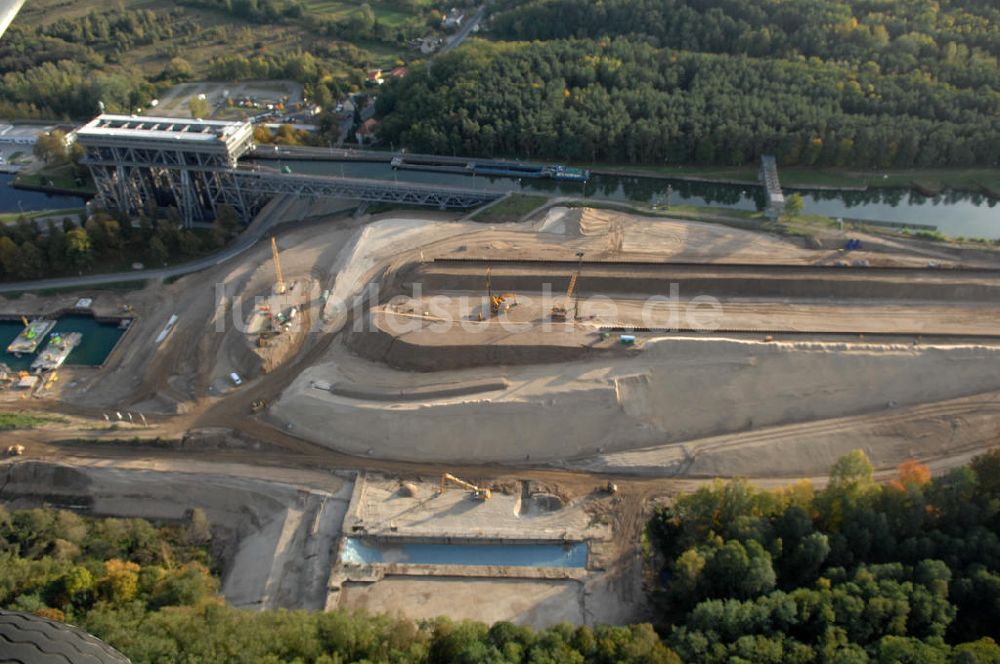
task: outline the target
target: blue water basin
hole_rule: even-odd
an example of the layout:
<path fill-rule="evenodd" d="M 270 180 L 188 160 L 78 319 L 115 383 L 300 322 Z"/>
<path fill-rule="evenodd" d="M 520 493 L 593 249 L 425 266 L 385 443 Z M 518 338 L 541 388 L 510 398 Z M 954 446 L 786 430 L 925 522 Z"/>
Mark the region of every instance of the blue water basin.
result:
<path fill-rule="evenodd" d="M 83 339 L 81 345 L 72 351 L 66 361 L 66 365 L 87 366 L 101 366 L 125 333 L 116 322 L 99 322 L 89 315 L 68 314 L 59 317 L 53 331 L 64 335 L 73 332 L 81 332 Z M 23 322 L 19 319 L 0 320 L 0 363 L 5 364 L 14 371 L 28 370 L 36 355 L 24 355 L 18 358 L 4 350 L 24 328 Z M 48 343 L 48 337 L 39 345 L 39 350 L 44 349 Z"/>
<path fill-rule="evenodd" d="M 348 564 L 383 564 L 392 563 L 436 565 L 502 566 L 529 567 L 586 568 L 588 551 L 586 543 L 560 544 L 445 544 L 423 543 L 380 543 L 366 542 L 357 538 L 347 538 L 340 556 L 341 562 Z"/>

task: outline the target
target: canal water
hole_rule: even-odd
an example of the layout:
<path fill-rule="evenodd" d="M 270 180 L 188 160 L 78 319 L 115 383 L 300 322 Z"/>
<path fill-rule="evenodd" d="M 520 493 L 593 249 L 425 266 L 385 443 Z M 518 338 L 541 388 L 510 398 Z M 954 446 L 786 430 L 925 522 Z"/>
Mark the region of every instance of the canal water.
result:
<path fill-rule="evenodd" d="M 0 213 L 4 213 L 37 210 L 77 208 L 85 207 L 86 199 L 78 196 L 56 195 L 39 192 L 16 189 L 11 185 L 15 178 L 14 174 L 0 173 Z"/>
<path fill-rule="evenodd" d="M 80 332 L 83 336 L 82 343 L 72 351 L 66 361 L 66 365 L 89 366 L 99 366 L 104 362 L 124 333 L 116 323 L 105 323 L 96 321 L 91 315 L 71 314 L 59 317 L 53 331 L 64 335 L 71 332 Z M 23 355 L 20 359 L 6 352 L 6 348 L 23 329 L 23 323 L 19 320 L 0 320 L 0 363 L 6 364 L 13 370 L 28 370 L 37 354 Z M 41 351 L 49 343 L 46 338 L 39 347 Z"/>
<path fill-rule="evenodd" d="M 594 175 L 588 183 L 559 182 L 547 179 L 519 179 L 401 170 L 396 172 L 385 163 L 353 162 L 267 161 L 266 166 L 287 165 L 296 173 L 343 176 L 449 185 L 499 191 L 533 192 L 613 201 L 717 207 L 750 211 L 764 209 L 765 197 L 762 187 L 626 176 Z M 937 196 L 927 197 L 907 189 L 872 189 L 864 192 L 843 191 L 799 190 L 805 198 L 805 212 L 837 218 L 935 227 L 947 235 L 958 237 L 1000 239 L 1000 202 L 980 194 L 947 192 Z M 77 196 L 65 196 L 18 190 L 10 186 L 14 176 L 0 173 L 0 212 L 9 212 L 82 207 L 86 200 Z"/>
<path fill-rule="evenodd" d="M 340 557 L 345 564 L 369 564 L 390 563 L 442 565 L 497 566 L 532 567 L 585 568 L 587 563 L 587 546 L 584 542 L 567 545 L 557 544 L 445 544 L 423 543 L 388 543 L 380 544 L 368 543 L 356 538 L 347 538 Z"/>
<path fill-rule="evenodd" d="M 265 165 L 288 165 L 294 173 L 355 177 L 471 187 L 477 189 L 585 197 L 614 201 L 663 204 L 667 203 L 746 210 L 762 210 L 766 204 L 763 187 L 624 176 L 594 175 L 587 184 L 540 179 L 472 176 L 421 171 L 394 170 L 384 163 L 358 162 L 326 162 L 283 160 Z M 1000 202 L 980 194 L 949 192 L 933 197 L 924 196 L 907 189 L 872 189 L 864 192 L 852 191 L 799 190 L 805 199 L 805 212 L 837 218 L 933 226 L 951 237 L 1000 239 Z"/>

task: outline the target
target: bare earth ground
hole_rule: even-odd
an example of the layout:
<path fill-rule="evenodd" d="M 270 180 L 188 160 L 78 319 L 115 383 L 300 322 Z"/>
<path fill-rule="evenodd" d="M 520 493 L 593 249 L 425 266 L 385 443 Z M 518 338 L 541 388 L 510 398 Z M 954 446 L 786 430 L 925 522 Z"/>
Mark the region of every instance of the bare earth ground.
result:
<path fill-rule="evenodd" d="M 325 538 L 337 538 L 351 492 L 350 483 L 329 470 L 379 470 L 390 479 L 371 504 L 370 521 L 393 521 L 396 529 L 497 533 L 567 528 L 595 532 L 605 573 L 588 580 L 389 575 L 374 583 L 346 580 L 335 594 L 340 605 L 396 610 L 417 618 L 439 614 L 545 625 L 563 618 L 576 622 L 626 622 L 644 617 L 639 535 L 653 502 L 715 476 L 747 475 L 766 485 L 802 476 L 820 479 L 839 453 L 864 447 L 884 473 L 912 455 L 942 471 L 997 443 L 1000 347 L 992 338 L 996 299 L 724 297 L 726 326 L 784 330 L 769 341 L 762 335 L 641 333 L 634 348 L 598 336 L 601 314 L 584 306 L 579 321 L 548 332 L 533 330 L 526 336 L 457 337 L 454 347 L 419 331 L 395 335 L 355 325 L 369 316 L 425 318 L 420 299 L 408 314 L 386 301 L 411 287 L 405 281 L 413 263 L 448 258 L 568 260 L 564 284 L 580 250 L 589 260 L 818 265 L 863 259 L 873 266 L 998 266 L 995 255 L 865 236 L 865 251 L 850 254 L 793 239 L 693 222 L 654 221 L 613 213 L 555 208 L 533 222 L 488 226 L 427 212 L 376 218 L 338 218 L 289 226 L 277 235 L 286 281 L 298 283 L 299 322 L 273 351 L 260 352 L 243 329 L 257 298 L 269 297 L 274 281 L 268 245 L 196 275 L 136 292 L 88 292 L 0 301 L 0 314 L 40 314 L 71 306 L 79 296 L 93 296 L 97 313 L 117 313 L 128 303 L 139 318 L 102 369 L 65 368 L 53 389 L 34 399 L 15 392 L 0 394 L 0 409 L 57 412 L 69 421 L 26 432 L 0 433 L 0 440 L 25 443 L 30 457 L 65 464 L 93 481 L 108 512 L 175 517 L 194 505 L 216 508 L 215 521 L 242 535 L 224 588 L 233 603 L 246 606 L 328 606 L 324 580 L 334 562 Z M 481 520 L 473 510 L 467 522 L 395 497 L 392 478 L 423 478 L 427 497 L 443 470 L 499 487 L 530 478 L 566 501 L 567 507 L 553 514 L 521 515 L 502 490 Z M 626 319 L 638 316 L 639 294 L 611 292 Z M 148 426 L 103 420 L 114 410 L 146 415 Z M 526 301 L 511 314 L 543 322 L 547 305 L 532 305 Z M 180 441 L 167 446 L 114 443 L 132 437 Z M 486 262 L 481 283 L 441 294 L 483 296 Z M 620 484 L 618 496 L 593 497 L 610 476 Z M 370 282 L 385 289 L 374 299 L 357 299 Z M 178 321 L 166 338 L 156 341 L 173 314 Z M 261 398 L 269 408 L 254 416 L 249 405 Z M 246 382 L 237 389 L 226 378 L 235 370 Z M 326 550 L 329 562 L 320 565 L 309 555 Z M 232 501 L 265 507 L 234 511 Z M 443 318 L 456 323 L 463 315 L 446 309 Z M 141 497 L 133 506 L 120 501 L 126 493 Z M 435 500 L 460 500 L 462 491 Z"/>

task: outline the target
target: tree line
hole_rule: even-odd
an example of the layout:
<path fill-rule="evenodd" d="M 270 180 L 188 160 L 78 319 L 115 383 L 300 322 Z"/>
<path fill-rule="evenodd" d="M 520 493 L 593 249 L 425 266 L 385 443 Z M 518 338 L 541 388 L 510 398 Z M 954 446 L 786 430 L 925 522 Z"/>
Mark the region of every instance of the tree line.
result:
<path fill-rule="evenodd" d="M 649 528 L 651 542 L 664 563 L 655 597 L 662 611 L 665 640 L 686 662 L 907 662 L 933 664 L 1000 661 L 1000 536 L 1000 450 L 974 459 L 972 463 L 933 480 L 927 467 L 912 461 L 900 465 L 895 480 L 884 486 L 873 482 L 871 463 L 860 450 L 841 458 L 832 469 L 829 485 L 818 492 L 806 481 L 779 491 L 760 491 L 741 481 L 720 482 L 683 497 L 658 511 Z"/>
<path fill-rule="evenodd" d="M 655 45 L 694 51 L 789 59 L 816 58 L 826 61 L 849 62 L 859 66 L 871 62 L 887 73 L 923 72 L 962 88 L 997 87 L 1000 76 L 997 60 L 1000 55 L 1000 8 L 995 3 L 976 0 L 889 2 L 874 0 L 598 0 L 507 0 L 494 6 L 493 31 L 504 39 L 543 40 L 605 36 L 631 36 Z"/>
<path fill-rule="evenodd" d="M 192 510 L 184 521 L 155 524 L 143 519 L 95 519 L 62 510 L 44 509 L 8 511 L 0 504 L 0 607 L 71 622 L 97 635 L 140 664 L 187 662 L 292 662 L 322 664 L 392 662 L 396 664 L 533 662 L 539 664 L 675 664 L 679 663 L 649 625 L 592 628 L 563 625 L 541 631 L 505 623 L 454 622 L 443 618 L 419 623 L 400 618 L 339 610 L 326 613 L 298 611 L 259 612 L 234 609 L 217 598 L 220 547 L 202 510 Z"/>
<path fill-rule="evenodd" d="M 237 17 L 259 23 L 273 23 L 302 16 L 305 10 L 305 6 L 302 0 L 179 0 L 180 4 L 223 11 Z"/>
<path fill-rule="evenodd" d="M 143 101 L 156 97 L 156 81 L 147 79 L 137 67 L 119 67 L 131 49 L 150 44 L 180 42 L 201 33 L 201 27 L 180 8 L 167 10 L 95 10 L 78 19 L 62 19 L 32 28 L 14 23 L 0 42 L 0 113 L 18 117 L 87 117 L 97 114 L 100 101 L 110 110 L 131 111 Z"/>
<path fill-rule="evenodd" d="M 185 523 L 155 525 L 143 519 L 91 519 L 66 510 L 38 509 L 9 511 L 0 504 L 0 607 L 42 615 L 53 619 L 85 623 L 88 612 L 103 607 L 130 608 L 141 613 L 165 606 L 186 605 L 209 599 L 218 591 L 218 581 L 212 572 L 215 562 L 211 554 L 212 531 L 202 510 L 193 510 Z"/>
<path fill-rule="evenodd" d="M 775 153 L 783 165 L 877 167 L 997 165 L 1000 155 L 1000 91 L 957 88 L 918 71 L 894 74 L 883 73 L 877 65 L 767 58 L 663 49 L 627 37 L 521 43 L 475 41 L 434 61 L 433 68 L 416 68 L 407 78 L 385 84 L 379 98 L 381 139 L 418 151 L 512 157 L 638 163 L 745 164 L 767 153 Z"/>
<path fill-rule="evenodd" d="M 219 249 L 236 235 L 240 226 L 237 214 L 229 206 L 221 206 L 218 217 L 210 229 L 185 229 L 176 208 L 148 209 L 133 224 L 99 211 L 86 220 L 68 216 L 59 221 L 51 219 L 42 224 L 22 217 L 16 223 L 0 225 L 0 281 L 26 280 L 117 269 L 126 270 L 132 263 L 144 261 L 155 267 L 172 260 L 196 257 Z"/>

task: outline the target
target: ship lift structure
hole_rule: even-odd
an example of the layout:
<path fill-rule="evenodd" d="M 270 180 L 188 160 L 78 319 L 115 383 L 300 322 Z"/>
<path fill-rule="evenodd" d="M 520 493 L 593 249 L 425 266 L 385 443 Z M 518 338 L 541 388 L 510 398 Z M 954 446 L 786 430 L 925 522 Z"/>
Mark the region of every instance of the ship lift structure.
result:
<path fill-rule="evenodd" d="M 75 138 L 84 149 L 82 163 L 89 167 L 97 188 L 98 203 L 109 210 L 135 217 L 149 207 L 176 208 L 185 226 L 214 221 L 221 205 L 230 206 L 246 224 L 273 198 L 284 195 L 310 199 L 330 198 L 459 209 L 471 208 L 498 200 L 505 192 L 367 179 L 303 175 L 240 163 L 254 148 L 253 125 L 249 122 L 236 122 L 102 114 L 76 131 Z"/>

